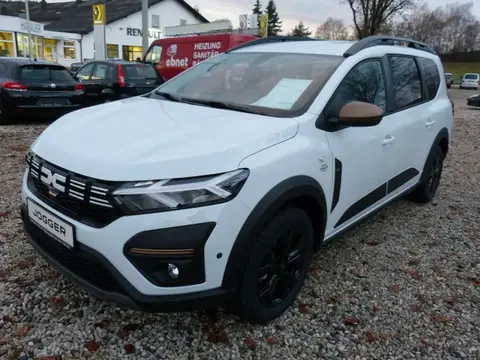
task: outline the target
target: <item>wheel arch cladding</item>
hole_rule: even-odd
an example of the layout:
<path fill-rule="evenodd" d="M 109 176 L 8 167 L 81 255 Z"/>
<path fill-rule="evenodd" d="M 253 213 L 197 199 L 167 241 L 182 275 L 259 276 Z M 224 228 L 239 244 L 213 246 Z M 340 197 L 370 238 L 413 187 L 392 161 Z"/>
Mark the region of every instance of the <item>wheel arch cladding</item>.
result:
<path fill-rule="evenodd" d="M 235 291 L 240 285 L 245 268 L 249 250 L 251 249 L 258 235 L 270 219 L 276 214 L 283 209 L 290 206 L 296 206 L 302 208 L 307 214 L 312 222 L 316 244 L 316 249 L 321 245 L 324 235 L 327 217 L 326 199 L 323 189 L 317 181 L 308 176 L 296 176 L 285 180 L 275 186 L 262 198 L 254 208 L 243 225 L 236 239 L 229 257 L 225 271 L 222 284 L 222 288 L 231 291 Z"/>

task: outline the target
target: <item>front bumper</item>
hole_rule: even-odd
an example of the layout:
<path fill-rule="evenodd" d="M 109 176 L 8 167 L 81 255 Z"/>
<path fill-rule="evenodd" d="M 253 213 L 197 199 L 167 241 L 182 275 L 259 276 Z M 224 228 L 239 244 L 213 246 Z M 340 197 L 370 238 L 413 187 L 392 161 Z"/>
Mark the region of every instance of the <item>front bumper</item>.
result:
<path fill-rule="evenodd" d="M 27 173 L 25 173 L 22 190 L 22 216 L 26 235 L 34 247 L 49 263 L 63 274 L 96 297 L 108 301 L 112 301 L 125 307 L 150 311 L 180 311 L 224 303 L 230 298 L 230 293 L 222 288 L 223 277 L 230 253 L 237 235 L 249 213 L 249 209 L 240 201 L 232 201 L 228 203 L 200 208 L 145 215 L 125 216 L 102 228 L 94 228 L 70 219 L 47 205 L 32 193 L 27 186 Z M 161 230 L 173 230 L 212 222 L 216 225 L 202 246 L 202 269 L 205 281 L 189 285 L 171 285 L 159 286 L 139 267 L 126 256 L 125 250 L 131 242 L 142 234 L 154 234 L 148 239 L 149 247 L 155 244 L 155 235 L 162 234 Z M 57 242 L 29 220 L 26 205 L 26 198 L 31 199 L 53 214 L 75 226 L 76 244 L 72 251 Z M 168 238 L 172 244 L 181 233 L 173 231 Z M 177 243 L 181 243 L 186 237 L 181 235 Z M 159 244 L 166 239 L 159 239 Z"/>

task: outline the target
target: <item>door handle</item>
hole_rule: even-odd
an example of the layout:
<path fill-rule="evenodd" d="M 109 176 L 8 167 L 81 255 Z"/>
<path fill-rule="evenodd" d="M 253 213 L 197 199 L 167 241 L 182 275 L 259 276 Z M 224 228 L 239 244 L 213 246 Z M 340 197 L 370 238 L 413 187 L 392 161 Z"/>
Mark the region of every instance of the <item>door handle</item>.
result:
<path fill-rule="evenodd" d="M 431 128 L 434 125 L 435 121 L 436 120 L 427 120 L 425 123 L 425 127 L 427 128 Z"/>
<path fill-rule="evenodd" d="M 382 142 L 382 146 L 387 147 L 392 144 L 395 140 L 395 137 L 391 136 L 392 135 L 387 135 L 385 139 Z"/>

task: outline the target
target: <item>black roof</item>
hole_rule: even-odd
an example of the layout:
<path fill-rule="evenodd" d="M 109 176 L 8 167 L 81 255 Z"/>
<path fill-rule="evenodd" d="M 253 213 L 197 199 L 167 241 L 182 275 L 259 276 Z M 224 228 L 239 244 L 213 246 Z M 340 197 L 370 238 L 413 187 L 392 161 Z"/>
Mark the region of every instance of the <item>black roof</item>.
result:
<path fill-rule="evenodd" d="M 58 66 L 63 67 L 63 66 L 57 63 L 52 62 L 43 60 L 37 60 L 31 59 L 24 57 L 0 57 L 0 61 L 4 62 L 13 63 L 20 65 L 36 64 L 45 65 L 54 65 Z"/>
<path fill-rule="evenodd" d="M 46 30 L 55 31 L 59 31 L 85 34 L 93 31 L 92 16 L 92 4 L 105 3 L 106 11 L 106 23 L 108 24 L 124 18 L 133 13 L 141 11 L 141 0 L 87 0 L 85 1 L 77 0 L 75 1 L 59 2 L 29 1 L 30 20 L 40 22 L 51 22 L 44 26 Z M 1 14 L 7 15 L 16 16 L 24 12 L 25 5 L 24 1 L 12 1 L 0 0 L 0 4 Z M 199 22 L 204 23 L 210 22 L 184 0 L 174 0 L 180 5 L 193 15 Z M 149 7 L 166 0 L 148 0 Z"/>

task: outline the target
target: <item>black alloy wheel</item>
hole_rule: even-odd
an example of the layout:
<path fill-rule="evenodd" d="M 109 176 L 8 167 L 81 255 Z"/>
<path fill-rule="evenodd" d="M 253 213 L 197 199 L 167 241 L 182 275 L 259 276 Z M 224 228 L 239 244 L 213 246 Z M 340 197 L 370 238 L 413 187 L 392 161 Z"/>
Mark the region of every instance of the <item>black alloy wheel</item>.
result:
<path fill-rule="evenodd" d="M 410 199 L 415 202 L 422 204 L 425 204 L 431 201 L 435 196 L 439 186 L 443 169 L 443 164 L 445 156 L 440 146 L 437 146 L 429 156 L 425 165 L 424 170 L 424 179 L 410 195 Z"/>
<path fill-rule="evenodd" d="M 288 295 L 300 278 L 303 262 L 307 252 L 304 245 L 305 243 L 303 234 L 294 227 L 290 227 L 281 231 L 278 235 L 273 247 L 271 247 L 265 255 L 257 279 L 257 296 L 263 306 L 270 307 L 275 307 L 287 298 Z"/>
<path fill-rule="evenodd" d="M 435 195 L 439 185 L 442 172 L 443 168 L 443 159 L 441 155 L 437 154 L 435 158 L 430 167 L 429 177 L 428 178 L 429 190 L 432 197 Z"/>
<path fill-rule="evenodd" d="M 309 217 L 301 208 L 287 208 L 273 217 L 262 230 L 255 243 L 248 259 L 239 298 L 239 303 L 237 307 L 241 316 L 251 323 L 264 324 L 269 322 L 282 315 L 294 302 L 306 278 L 314 247 L 313 228 Z"/>

